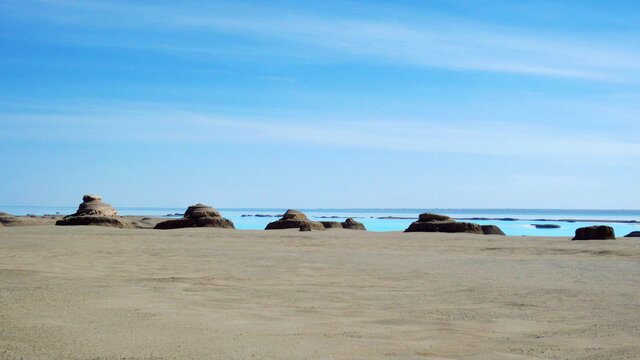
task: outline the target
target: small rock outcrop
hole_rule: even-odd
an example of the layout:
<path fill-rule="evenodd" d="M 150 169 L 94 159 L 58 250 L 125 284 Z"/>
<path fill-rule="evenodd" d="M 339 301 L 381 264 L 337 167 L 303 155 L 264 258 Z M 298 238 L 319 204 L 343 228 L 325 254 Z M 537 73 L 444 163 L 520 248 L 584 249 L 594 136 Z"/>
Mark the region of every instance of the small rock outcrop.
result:
<path fill-rule="evenodd" d="M 125 228 L 129 228 L 133 227 L 130 221 L 118 215 L 117 210 L 110 205 L 103 202 L 100 196 L 96 195 L 84 195 L 83 200 L 76 213 L 64 217 L 63 219 L 56 221 L 56 225 L 66 226 L 67 225 L 90 225 L 107 226 Z"/>
<path fill-rule="evenodd" d="M 538 229 L 556 229 L 561 228 L 561 226 L 556 224 L 533 224 L 531 225 Z"/>
<path fill-rule="evenodd" d="M 234 229 L 236 229 L 232 221 L 222 217 L 219 212 L 211 207 L 200 203 L 188 207 L 183 216 L 183 218 L 177 219 L 173 219 L 161 222 L 155 225 L 154 229 L 172 229 L 192 227 L 208 227 Z"/>
<path fill-rule="evenodd" d="M 309 220 L 306 215 L 299 211 L 290 209 L 283 215 L 281 219 L 270 223 L 266 226 L 265 230 L 273 230 L 282 229 L 297 228 L 302 229 L 303 225 L 306 230 L 307 226 L 310 230 L 325 230 L 325 227 L 322 223 Z"/>
<path fill-rule="evenodd" d="M 575 236 L 572 240 L 602 240 L 615 239 L 615 234 L 613 228 L 609 226 L 599 225 L 601 226 L 594 226 L 584 227 L 576 229 Z"/>
<path fill-rule="evenodd" d="M 483 234 L 492 235 L 499 235 L 504 236 L 505 234 L 498 226 L 494 225 L 482 225 L 481 227 Z"/>
<path fill-rule="evenodd" d="M 418 221 L 412 223 L 404 232 L 426 232 L 467 233 L 483 234 L 484 233 L 480 225 L 474 223 L 458 222 L 449 216 L 430 213 L 424 213 L 419 216 Z"/>
<path fill-rule="evenodd" d="M 634 231 L 630 233 L 626 235 L 624 236 L 626 237 L 640 237 L 640 231 Z"/>
<path fill-rule="evenodd" d="M 340 228 L 344 229 L 359 230 L 366 230 L 365 226 L 361 223 L 357 221 L 352 218 L 347 218 L 344 222 L 332 221 L 320 221 L 321 224 L 327 229 Z"/>

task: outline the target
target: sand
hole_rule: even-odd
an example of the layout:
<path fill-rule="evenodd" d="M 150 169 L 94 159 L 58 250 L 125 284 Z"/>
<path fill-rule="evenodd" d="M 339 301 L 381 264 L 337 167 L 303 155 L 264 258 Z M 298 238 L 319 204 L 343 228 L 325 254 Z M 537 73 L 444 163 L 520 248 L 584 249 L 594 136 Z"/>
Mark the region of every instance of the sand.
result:
<path fill-rule="evenodd" d="M 157 230 L 84 227 L 29 226 L 0 228 L 0 359 L 494 359 L 640 359 L 640 241 L 629 237 L 611 241 L 571 241 L 567 238 L 506 237 L 482 235 L 417 233 L 378 233 L 336 229 L 305 233 L 296 230 L 250 231 L 198 228 L 161 231 Z"/>

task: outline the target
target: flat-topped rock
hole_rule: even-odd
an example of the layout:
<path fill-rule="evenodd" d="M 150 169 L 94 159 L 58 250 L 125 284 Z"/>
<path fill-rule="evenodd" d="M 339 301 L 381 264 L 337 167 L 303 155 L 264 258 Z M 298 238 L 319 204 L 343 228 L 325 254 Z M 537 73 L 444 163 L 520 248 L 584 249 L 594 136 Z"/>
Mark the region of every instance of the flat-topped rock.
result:
<path fill-rule="evenodd" d="M 483 231 L 480 225 L 474 223 L 458 222 L 449 216 L 430 213 L 424 213 L 419 216 L 418 221 L 412 223 L 404 232 L 439 232 L 456 233 L 460 232 L 467 233 L 483 234 Z"/>
<path fill-rule="evenodd" d="M 444 221 L 455 221 L 454 219 L 446 215 L 437 214 L 431 213 L 423 213 L 419 215 L 418 223 L 419 222 L 423 222 Z"/>
<path fill-rule="evenodd" d="M 640 237 L 640 231 L 634 231 L 630 233 L 626 235 L 624 236 L 626 237 Z"/>
<path fill-rule="evenodd" d="M 235 229 L 233 222 L 231 220 L 221 217 L 220 213 L 212 207 L 199 203 L 195 205 L 189 206 L 181 219 L 172 219 L 158 223 L 154 227 L 154 229 L 173 229 L 193 227 L 205 227 L 220 228 Z"/>
<path fill-rule="evenodd" d="M 102 200 L 101 196 L 93 194 L 85 194 L 83 197 L 83 202 L 97 201 L 101 201 Z"/>
<path fill-rule="evenodd" d="M 66 216 L 63 219 L 56 221 L 55 225 L 63 226 L 74 225 L 88 225 L 107 226 L 125 228 L 132 228 L 133 224 L 128 220 L 118 215 L 117 210 L 107 203 L 102 202 L 100 195 L 83 195 L 83 201 L 76 212 L 76 213 Z"/>
<path fill-rule="evenodd" d="M 317 230 L 325 230 L 325 227 L 322 223 L 309 220 L 306 215 L 299 211 L 290 209 L 284 214 L 282 218 L 276 221 L 270 223 L 266 226 L 265 230 L 273 230 L 295 228 L 301 229 L 304 225 L 304 229 Z"/>
<path fill-rule="evenodd" d="M 613 227 L 603 225 L 595 226 L 584 227 L 576 229 L 575 236 L 572 240 L 610 240 L 615 239 L 615 235 Z"/>

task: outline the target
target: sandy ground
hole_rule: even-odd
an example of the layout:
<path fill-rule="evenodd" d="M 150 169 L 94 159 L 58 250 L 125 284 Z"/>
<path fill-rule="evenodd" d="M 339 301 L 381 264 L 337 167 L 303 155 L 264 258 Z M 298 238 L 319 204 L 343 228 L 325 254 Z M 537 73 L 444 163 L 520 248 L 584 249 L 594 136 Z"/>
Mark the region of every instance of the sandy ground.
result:
<path fill-rule="evenodd" d="M 249 231 L 211 229 L 152 230 L 87 227 L 26 226 L 0 228 L 0 359 L 433 359 L 640 359 L 640 240 L 626 237 L 613 241 L 570 241 L 566 238 L 503 237 L 482 235 L 417 233 L 377 233 L 346 230 L 299 232 L 295 230 Z"/>

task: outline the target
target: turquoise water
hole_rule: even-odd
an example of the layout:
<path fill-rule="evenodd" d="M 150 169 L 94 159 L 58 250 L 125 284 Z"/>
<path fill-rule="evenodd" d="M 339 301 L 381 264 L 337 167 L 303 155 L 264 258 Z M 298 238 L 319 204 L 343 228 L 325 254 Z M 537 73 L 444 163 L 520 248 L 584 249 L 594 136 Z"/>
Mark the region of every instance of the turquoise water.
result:
<path fill-rule="evenodd" d="M 449 215 L 457 219 L 474 218 L 493 218 L 497 219 L 512 218 L 516 221 L 499 220 L 460 220 L 474 222 L 482 225 L 491 224 L 499 226 L 507 235 L 522 236 L 573 236 L 576 228 L 593 225 L 608 225 L 613 227 L 617 236 L 623 236 L 632 231 L 640 231 L 640 224 L 614 223 L 608 221 L 640 221 L 640 210 L 568 210 L 546 209 L 300 209 L 312 220 L 344 221 L 348 217 L 352 217 L 361 222 L 371 231 L 403 231 L 421 212 L 432 212 Z M 261 209 L 257 208 L 227 209 L 218 209 L 223 216 L 233 221 L 237 229 L 264 229 L 268 223 L 277 219 L 277 215 L 284 213 L 287 209 Z M 0 206 L 0 211 L 16 215 L 70 214 L 76 211 L 78 207 L 48 207 Z M 118 210 L 121 215 L 142 215 L 163 217 L 170 214 L 183 213 L 186 208 L 163 208 L 119 207 Z M 561 227 L 557 229 L 537 229 L 532 224 L 555 224 Z M 400 217 L 413 219 L 379 219 L 382 217 Z M 255 214 L 268 215 L 273 217 L 242 216 Z M 565 219 L 579 220 L 575 222 L 559 221 Z"/>

